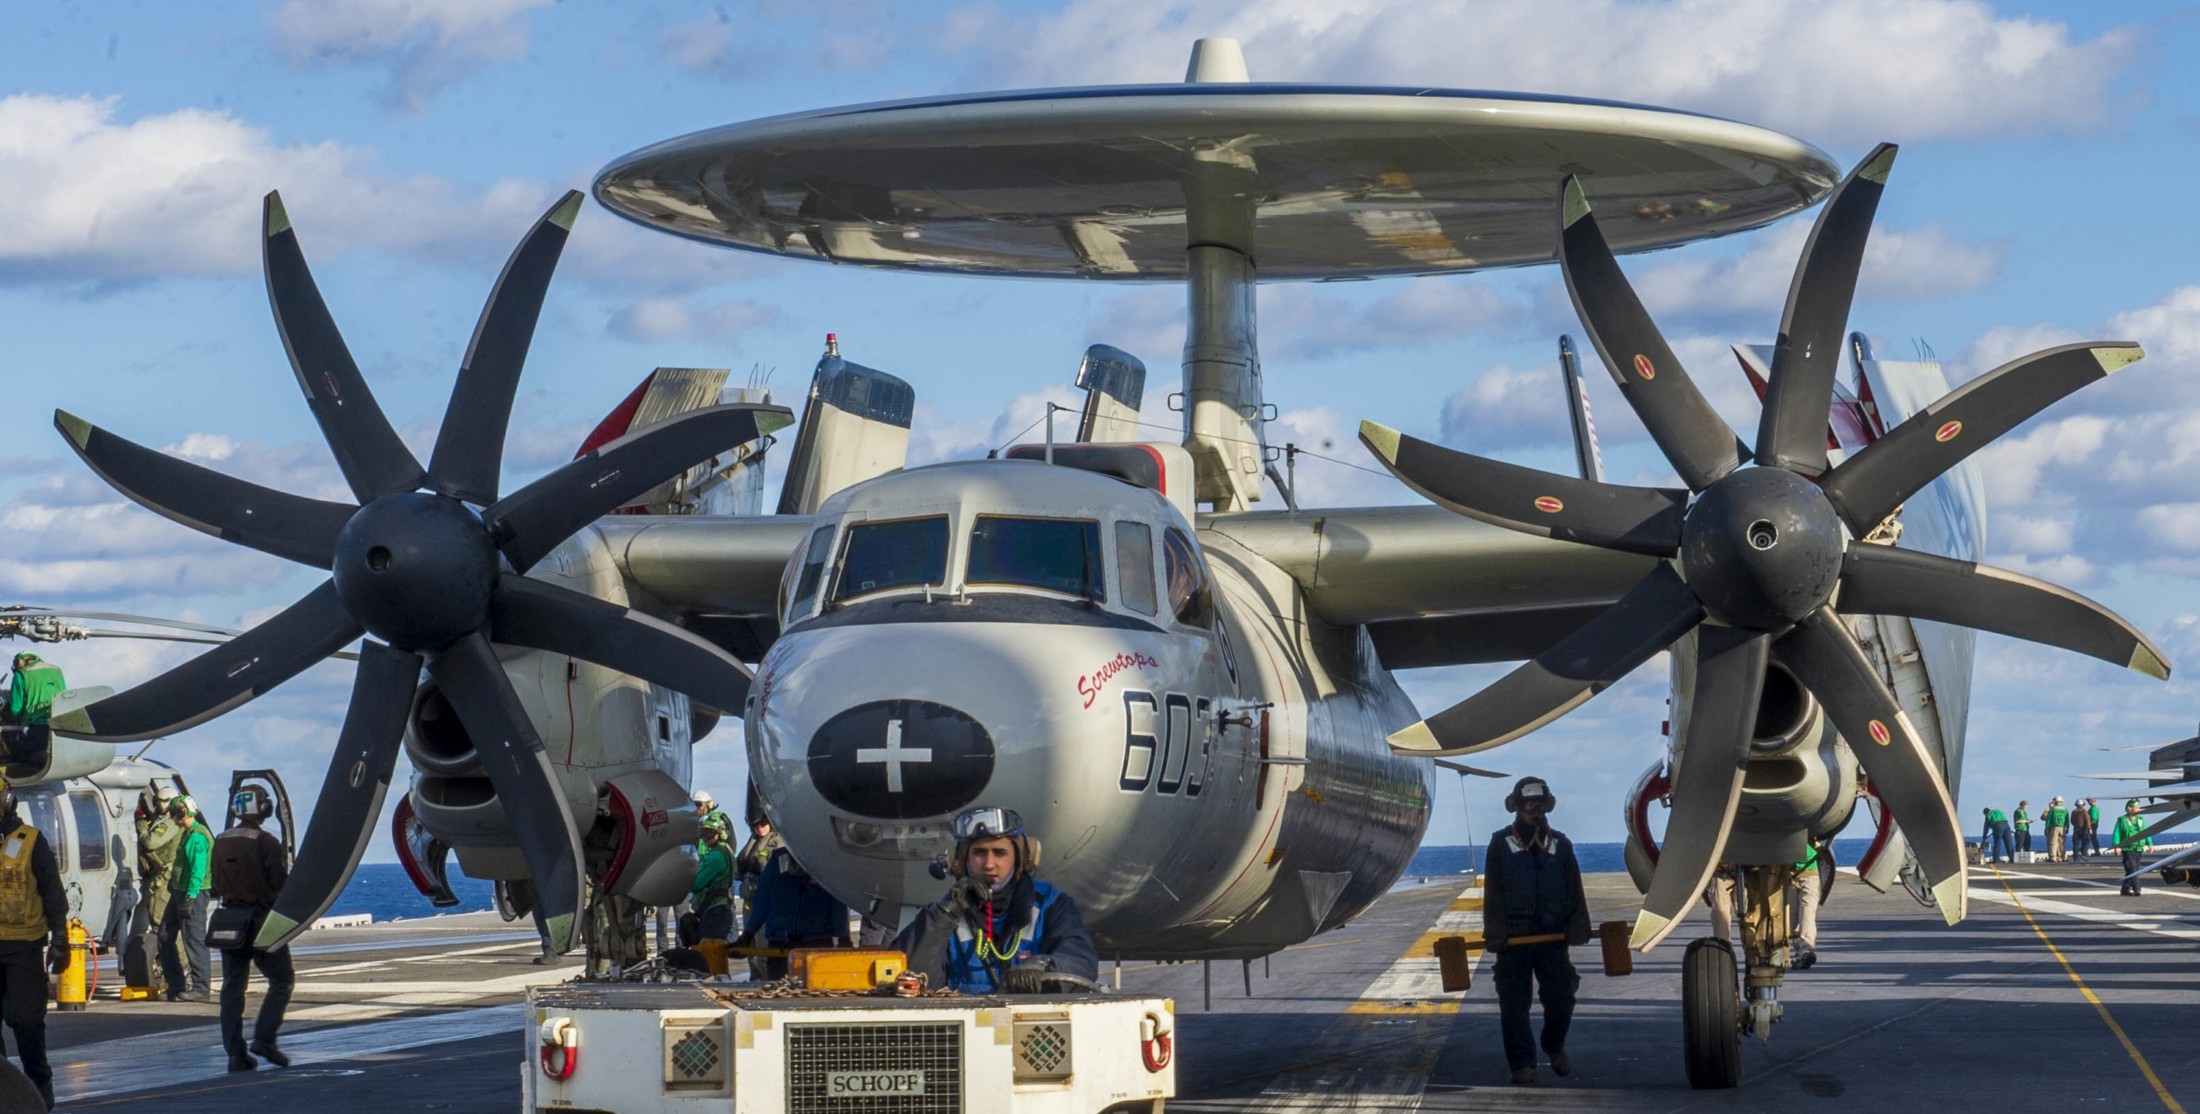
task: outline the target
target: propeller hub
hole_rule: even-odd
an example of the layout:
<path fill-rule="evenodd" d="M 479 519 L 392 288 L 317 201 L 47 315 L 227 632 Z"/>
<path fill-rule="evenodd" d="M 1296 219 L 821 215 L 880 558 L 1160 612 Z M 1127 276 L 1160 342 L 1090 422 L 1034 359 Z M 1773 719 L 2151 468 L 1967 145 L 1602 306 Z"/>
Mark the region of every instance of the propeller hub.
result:
<path fill-rule="evenodd" d="M 487 625 L 493 593 L 501 571 L 497 548 L 479 513 L 455 498 L 420 492 L 386 495 L 367 504 L 352 516 L 337 537 L 332 570 L 337 593 L 354 620 L 374 636 L 399 649 L 415 652 L 438 650 Z"/>
<path fill-rule="evenodd" d="M 1781 467 L 1754 467 L 1734 472 L 1709 486 L 1690 509 L 1682 527 L 1681 568 L 1688 583 L 1711 617 L 1730 625 L 1755 630 L 1778 630 L 1796 622 L 1829 599 L 1840 573 L 1844 542 L 1840 519 L 1814 483 Z"/>

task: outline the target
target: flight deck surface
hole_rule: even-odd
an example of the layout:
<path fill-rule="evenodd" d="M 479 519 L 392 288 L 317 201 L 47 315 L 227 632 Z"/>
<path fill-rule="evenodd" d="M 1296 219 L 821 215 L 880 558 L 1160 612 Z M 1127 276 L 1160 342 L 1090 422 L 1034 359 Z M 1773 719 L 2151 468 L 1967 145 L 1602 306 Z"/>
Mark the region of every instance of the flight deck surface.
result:
<path fill-rule="evenodd" d="M 1574 1075 L 1519 1089 L 1508 1084 L 1486 957 L 1464 996 L 1437 994 L 1428 949 L 1436 934 L 1478 930 L 1477 893 L 1455 878 L 1393 892 L 1352 925 L 1252 964 L 1251 998 L 1236 962 L 1212 965 L 1212 1010 L 1202 1010 L 1202 965 L 1125 964 L 1124 991 L 1174 997 L 1178 1008 L 1179 1092 L 1171 1111 L 1360 1109 L 1669 1111 L 1757 1109 L 1859 1099 L 1889 1110 L 2062 1100 L 2109 1103 L 2126 1113 L 2200 1102 L 2200 1044 L 2190 1037 L 2200 1010 L 2200 889 L 2149 884 L 2142 898 L 2118 897 L 2112 866 L 2083 863 L 1973 872 L 1970 919 L 1952 929 L 1903 894 L 1879 895 L 1844 877 L 1822 914 L 1819 965 L 1788 977 L 1785 1018 L 1767 1045 L 1744 1039 L 1742 1086 L 1732 1091 L 1690 1091 L 1679 1055 L 1679 939 L 1638 958 L 1633 976 L 1603 977 L 1593 946 L 1575 950 L 1583 981 L 1570 1049 Z M 534 935 L 482 914 L 310 933 L 298 950 L 300 985 L 282 1041 L 294 1067 L 227 1075 L 211 1005 L 117 1002 L 106 988 L 88 1012 L 48 1015 L 61 1110 L 203 1111 L 272 1110 L 508 1111 L 517 1108 L 523 1057 L 519 1001 L 526 985 L 570 976 L 578 966 L 533 967 Z M 1593 920 L 1630 919 L 1638 898 L 1623 875 L 1589 876 Z"/>

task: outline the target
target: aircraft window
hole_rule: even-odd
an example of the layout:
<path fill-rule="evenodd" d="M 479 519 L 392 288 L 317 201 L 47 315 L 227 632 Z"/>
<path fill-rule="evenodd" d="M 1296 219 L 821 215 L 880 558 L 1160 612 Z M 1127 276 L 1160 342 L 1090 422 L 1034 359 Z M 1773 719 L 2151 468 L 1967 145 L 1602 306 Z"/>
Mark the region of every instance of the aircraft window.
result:
<path fill-rule="evenodd" d="M 1101 602 L 1106 598 L 1099 525 L 1095 520 L 1031 518 L 979 515 L 973 528 L 965 581 L 974 584 L 1007 584 L 1047 589 Z"/>
<path fill-rule="evenodd" d="M 849 527 L 832 599 L 837 602 L 884 590 L 944 583 L 949 523 L 944 515 L 894 521 L 859 523 Z"/>
<path fill-rule="evenodd" d="M 791 600 L 785 610 L 786 619 L 790 622 L 807 612 L 819 588 L 825 567 L 830 559 L 833 526 L 825 526 L 814 532 L 809 542 L 804 560 L 796 577 Z"/>
<path fill-rule="evenodd" d="M 48 792 L 26 794 L 19 797 L 20 810 L 23 818 L 44 835 L 51 845 L 58 846 L 62 826 L 59 802 L 56 794 Z"/>
<path fill-rule="evenodd" d="M 1208 618 L 1209 596 L 1204 574 L 1191 541 L 1182 531 L 1172 527 L 1164 532 L 1163 548 L 1169 605 L 1178 621 L 1193 626 L 1205 626 Z"/>
<path fill-rule="evenodd" d="M 1157 602 L 1151 528 L 1143 523 L 1120 521 L 1115 524 L 1115 538 L 1121 599 L 1125 606 L 1142 614 L 1151 615 L 1156 612 Z"/>
<path fill-rule="evenodd" d="M 86 871 L 104 870 L 107 864 L 106 827 L 100 796 L 96 792 L 70 792 L 69 797 L 75 824 L 79 867 Z"/>

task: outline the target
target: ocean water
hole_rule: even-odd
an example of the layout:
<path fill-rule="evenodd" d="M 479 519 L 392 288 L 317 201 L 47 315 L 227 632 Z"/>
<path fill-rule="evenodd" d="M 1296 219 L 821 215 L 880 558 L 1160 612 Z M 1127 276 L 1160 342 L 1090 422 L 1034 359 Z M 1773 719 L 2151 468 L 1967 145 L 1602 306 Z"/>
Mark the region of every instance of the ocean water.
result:
<path fill-rule="evenodd" d="M 333 915 L 369 913 L 376 922 L 432 916 L 437 914 L 485 911 L 493 909 L 493 884 L 467 877 L 453 869 L 448 877 L 454 893 L 461 901 L 457 906 L 439 910 L 418 893 L 399 864 L 362 864 L 329 912 Z M 1408 866 L 1407 876 L 1441 876 L 1462 874 L 1470 863 L 1479 870 L 1484 850 L 1479 844 L 1471 850 L 1462 846 L 1422 846 Z M 1583 871 L 1591 873 L 1625 871 L 1622 843 L 1583 843 L 1575 846 Z M 1869 847 L 1868 839 L 1840 839 L 1834 845 L 1836 862 L 1850 868 Z"/>

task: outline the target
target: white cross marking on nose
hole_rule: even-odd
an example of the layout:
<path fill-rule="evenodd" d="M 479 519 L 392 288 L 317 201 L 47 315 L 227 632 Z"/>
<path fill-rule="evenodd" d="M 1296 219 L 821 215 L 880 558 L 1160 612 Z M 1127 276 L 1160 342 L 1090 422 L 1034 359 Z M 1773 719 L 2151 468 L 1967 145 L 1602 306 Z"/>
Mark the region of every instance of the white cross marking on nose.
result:
<path fill-rule="evenodd" d="M 929 763 L 933 757 L 931 748 L 902 748 L 902 720 L 890 719 L 887 724 L 885 744 L 884 748 L 861 748 L 856 751 L 856 761 L 861 764 L 882 763 L 886 765 L 887 789 L 892 793 L 903 792 L 902 763 Z"/>

